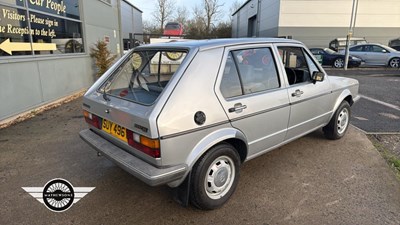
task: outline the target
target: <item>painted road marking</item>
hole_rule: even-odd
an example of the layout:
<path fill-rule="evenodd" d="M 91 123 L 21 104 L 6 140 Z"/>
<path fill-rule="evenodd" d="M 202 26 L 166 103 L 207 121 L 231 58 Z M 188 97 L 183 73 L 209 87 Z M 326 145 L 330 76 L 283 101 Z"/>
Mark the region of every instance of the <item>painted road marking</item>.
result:
<path fill-rule="evenodd" d="M 354 118 L 355 118 L 361 121 L 368 121 L 368 119 L 367 118 L 354 116 Z"/>
<path fill-rule="evenodd" d="M 400 107 L 386 102 L 380 101 L 380 100 L 369 97 L 367 96 L 361 95 L 359 96 L 367 100 L 380 104 L 395 110 L 400 111 Z"/>
<path fill-rule="evenodd" d="M 400 117 L 390 113 L 386 113 L 382 112 L 378 114 L 385 117 L 386 117 L 390 119 L 392 119 L 396 120 L 400 119 Z"/>

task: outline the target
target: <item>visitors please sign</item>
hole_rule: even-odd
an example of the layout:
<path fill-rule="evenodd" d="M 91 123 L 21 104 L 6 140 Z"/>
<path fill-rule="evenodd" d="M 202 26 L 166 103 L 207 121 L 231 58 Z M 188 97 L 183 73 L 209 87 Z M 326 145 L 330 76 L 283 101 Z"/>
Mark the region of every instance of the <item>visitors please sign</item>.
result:
<path fill-rule="evenodd" d="M 57 50 L 55 43 L 46 43 L 57 37 L 57 30 L 63 30 L 59 29 L 60 23 L 63 19 L 42 14 L 31 11 L 28 17 L 26 10 L 0 5 L 0 36 L 8 38 L 0 44 L 0 49 L 12 56 L 12 52 L 23 51 L 48 51 Z M 34 6 L 39 6 L 45 10 L 52 10 L 56 14 L 65 14 L 67 10 L 67 7 L 63 1 L 57 2 L 50 0 L 29 0 L 27 4 Z M 31 44 L 26 35 L 31 35 L 35 43 Z"/>

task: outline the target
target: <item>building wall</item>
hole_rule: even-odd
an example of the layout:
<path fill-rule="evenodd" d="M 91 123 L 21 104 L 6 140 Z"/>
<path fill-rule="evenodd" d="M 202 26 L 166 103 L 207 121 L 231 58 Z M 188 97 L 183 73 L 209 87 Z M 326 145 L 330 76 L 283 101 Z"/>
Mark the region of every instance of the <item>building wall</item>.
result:
<path fill-rule="evenodd" d="M 124 1 L 121 1 L 121 16 L 122 34 L 122 38 L 124 39 L 128 39 L 129 37 L 129 33 L 143 33 L 142 12 L 139 10 L 133 7 L 128 3 Z M 144 39 L 140 36 L 139 36 L 135 38 L 138 39 Z"/>
<path fill-rule="evenodd" d="M 80 19 L 82 28 L 82 37 L 85 51 L 82 53 L 58 54 L 49 54 L 45 52 L 41 52 L 36 55 L 8 55 L 0 50 L 0 121 L 23 112 L 28 111 L 37 107 L 69 95 L 90 86 L 95 81 L 95 70 L 93 60 L 89 55 L 89 48 L 98 40 L 104 40 L 106 36 L 109 41 L 108 47 L 115 54 L 121 55 L 121 47 L 119 12 L 119 0 L 102 1 L 98 0 L 79 0 Z M 0 33 L 0 43 L 9 36 L 13 38 L 15 36 L 2 33 Z M 23 42 L 23 39 L 14 38 L 11 42 Z M 0 3 L 6 4 L 9 2 L 0 0 Z M 13 5 L 16 1 L 8 1 Z"/>
<path fill-rule="evenodd" d="M 258 36 L 264 37 L 285 36 L 292 36 L 292 38 L 303 42 L 310 47 L 325 46 L 326 48 L 331 40 L 338 37 L 346 37 L 349 27 L 353 0 L 261 0 L 260 10 L 257 15 L 260 19 Z M 389 40 L 400 36 L 400 0 L 359 0 L 358 10 L 355 29 L 353 35 L 355 37 L 364 37 L 370 42 L 376 42 L 384 44 L 388 44 Z M 243 37 L 247 36 L 248 26 L 248 12 L 250 5 L 250 1 L 247 1 L 243 6 L 233 17 L 233 37 Z"/>
<path fill-rule="evenodd" d="M 279 11 L 280 5 L 280 0 L 248 0 L 237 13 L 232 16 L 232 37 L 247 37 L 252 36 L 248 33 L 249 23 L 249 19 L 256 16 L 257 22 L 255 29 L 256 29 L 256 36 L 267 37 L 274 37 L 278 36 Z"/>
<path fill-rule="evenodd" d="M 338 37 L 346 37 L 350 24 L 352 5 L 353 0 L 281 0 L 280 16 L 279 23 L 279 36 L 291 36 L 295 39 L 300 40 L 310 47 L 322 46 L 326 48 L 331 40 Z M 388 41 L 399 36 L 400 24 L 400 1 L 392 0 L 360 0 L 359 2 L 355 28 L 353 35 L 355 37 L 364 37 L 370 42 L 377 42 L 383 44 L 388 44 Z"/>
<path fill-rule="evenodd" d="M 31 60 L 24 62 L 18 62 L 11 60 L 5 65 L 3 60 L 0 64 L 1 71 L 0 78 L 0 100 L 1 104 L 0 111 L 0 121 L 8 117 L 25 111 L 68 95 L 77 91 L 91 84 L 93 80 L 90 58 L 83 56 L 77 56 L 79 57 L 61 58 L 54 57 L 46 59 Z M 73 70 L 67 68 L 74 68 Z"/>
<path fill-rule="evenodd" d="M 234 14 L 236 15 L 232 16 L 232 21 L 231 19 L 232 27 L 232 37 L 239 37 L 238 34 L 239 29 L 238 24 L 238 14 Z"/>
<path fill-rule="evenodd" d="M 89 53 L 89 48 L 92 47 L 95 42 L 99 40 L 104 40 L 107 36 L 110 41 L 108 45 L 110 51 L 115 54 L 120 54 L 121 50 L 119 22 L 119 10 L 118 8 L 119 0 L 111 0 L 109 4 L 103 2 L 98 0 L 81 0 L 83 10 L 85 34 L 86 34 L 87 51 L 85 52 Z"/>
<path fill-rule="evenodd" d="M 259 37 L 277 37 L 278 35 L 278 28 L 280 12 L 280 0 L 269 0 L 265 1 L 261 1 L 260 12 L 259 10 L 260 18 L 260 26 Z"/>
<path fill-rule="evenodd" d="M 237 33 L 237 37 L 248 37 L 248 20 L 250 16 L 251 18 L 250 14 L 254 15 L 254 10 L 250 11 L 250 7 L 252 4 L 256 4 L 257 0 L 252 0 L 248 2 L 245 7 L 243 7 L 237 14 L 238 18 L 237 28 L 238 26 Z"/>

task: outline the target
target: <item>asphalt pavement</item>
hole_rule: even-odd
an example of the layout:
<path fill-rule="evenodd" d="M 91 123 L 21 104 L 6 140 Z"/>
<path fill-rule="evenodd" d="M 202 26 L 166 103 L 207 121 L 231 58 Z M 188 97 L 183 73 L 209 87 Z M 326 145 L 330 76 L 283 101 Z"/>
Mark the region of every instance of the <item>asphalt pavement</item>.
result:
<path fill-rule="evenodd" d="M 360 84 L 359 92 L 361 95 L 362 99 L 352 107 L 352 119 L 351 123 L 367 133 L 373 134 L 376 133 L 400 133 L 400 69 L 378 68 L 360 68 L 350 69 L 346 71 L 342 69 L 334 69 L 326 68 L 327 74 L 354 78 L 358 80 Z"/>
<path fill-rule="evenodd" d="M 150 187 L 122 170 L 104 157 L 98 157 L 94 151 L 78 137 L 78 132 L 87 126 L 82 117 L 81 100 L 79 99 L 8 128 L 0 130 L 0 224 L 238 224 L 294 224 L 298 225 L 327 224 L 391 224 L 396 225 L 400 224 L 400 183 L 377 151 L 363 133 L 351 127 L 344 138 L 336 141 L 325 140 L 320 130 L 242 165 L 238 188 L 228 203 L 221 208 L 213 211 L 201 211 L 191 206 L 186 208 L 182 207 L 173 201 L 168 186 Z M 67 211 L 60 213 L 52 212 L 20 187 L 42 187 L 52 178 L 65 178 L 76 187 L 96 187 Z"/>

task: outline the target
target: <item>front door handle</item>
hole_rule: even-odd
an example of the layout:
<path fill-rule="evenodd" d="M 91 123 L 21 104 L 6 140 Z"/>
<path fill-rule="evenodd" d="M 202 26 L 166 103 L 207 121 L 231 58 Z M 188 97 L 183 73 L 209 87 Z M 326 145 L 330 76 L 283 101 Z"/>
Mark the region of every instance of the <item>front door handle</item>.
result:
<path fill-rule="evenodd" d="M 247 108 L 247 106 L 245 105 L 240 104 L 242 103 L 236 103 L 233 108 L 230 108 L 228 109 L 229 113 L 237 112 L 238 113 L 242 112 L 243 110 Z"/>
<path fill-rule="evenodd" d="M 298 89 L 296 90 L 295 91 L 295 92 L 291 94 L 293 98 L 294 97 L 300 97 L 304 92 Z"/>

